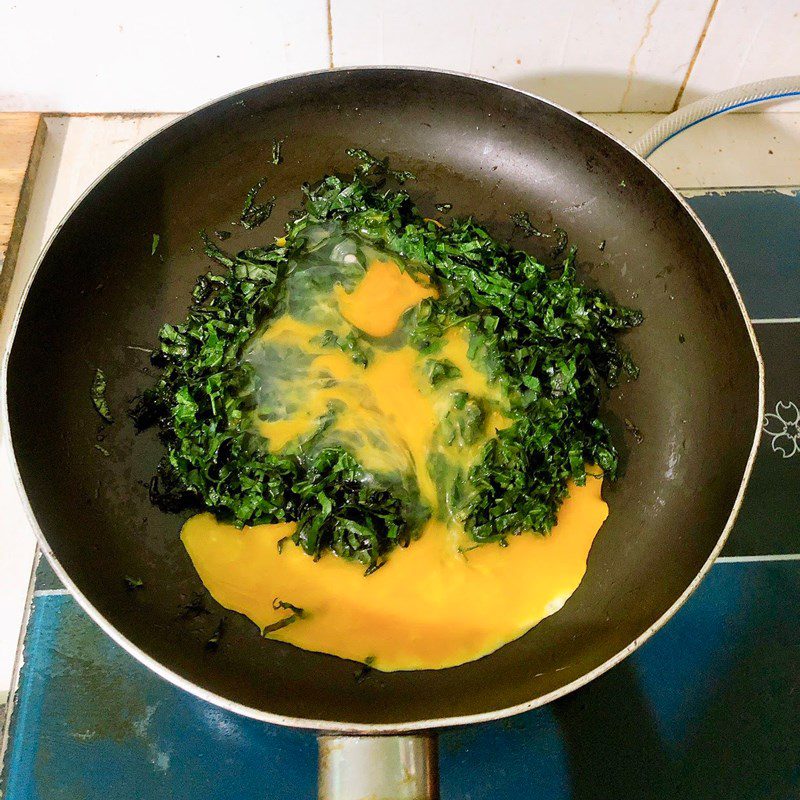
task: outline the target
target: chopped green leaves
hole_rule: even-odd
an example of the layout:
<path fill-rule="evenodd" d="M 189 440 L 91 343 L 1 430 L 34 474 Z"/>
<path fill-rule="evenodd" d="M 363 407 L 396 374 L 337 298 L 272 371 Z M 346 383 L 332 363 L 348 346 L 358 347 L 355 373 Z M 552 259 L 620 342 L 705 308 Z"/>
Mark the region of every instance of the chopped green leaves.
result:
<path fill-rule="evenodd" d="M 249 230 L 259 226 L 268 219 L 271 214 L 275 204 L 275 198 L 274 196 L 265 203 L 255 203 L 256 197 L 266 183 L 267 178 L 263 177 L 248 191 L 244 203 L 240 221 L 243 227 Z"/>
<path fill-rule="evenodd" d="M 264 627 L 262 634 L 265 636 L 278 631 L 297 621 L 300 618 L 295 614 L 291 614 L 291 615 Z"/>
<path fill-rule="evenodd" d="M 427 359 L 424 364 L 424 368 L 431 385 L 435 386 L 445 381 L 456 379 L 461 376 L 461 371 L 457 366 L 447 359 L 438 360 L 436 359 Z"/>
<path fill-rule="evenodd" d="M 389 177 L 402 184 L 407 180 L 412 180 L 416 177 L 410 172 L 393 170 L 388 167 L 388 159 L 377 159 L 364 149 L 351 148 L 346 151 L 347 155 L 358 161 L 355 172 L 356 178 L 372 180 L 376 178 L 380 179 Z"/>
<path fill-rule="evenodd" d="M 285 601 L 280 600 L 279 598 L 275 598 L 273 602 L 273 609 L 278 610 L 282 609 L 291 611 L 299 617 L 302 618 L 306 615 L 304 609 Z"/>
<path fill-rule="evenodd" d="M 159 245 L 160 241 L 160 235 L 156 233 L 157 234 L 153 234 L 152 238 L 151 251 L 151 255 L 155 255 Z"/>
<path fill-rule="evenodd" d="M 371 676 L 374 671 L 373 665 L 376 661 L 376 656 L 367 656 L 364 660 L 363 664 L 355 674 L 355 680 L 356 684 L 360 684 Z"/>
<path fill-rule="evenodd" d="M 554 234 L 556 241 L 551 253 L 551 258 L 556 259 L 563 253 L 567 246 L 568 242 L 568 237 L 566 231 L 559 227 L 555 227 Z"/>
<path fill-rule="evenodd" d="M 223 637 L 226 629 L 226 622 L 225 618 L 221 618 L 218 624 L 209 638 L 206 643 L 205 649 L 210 652 L 216 652 Z"/>
<path fill-rule="evenodd" d="M 279 165 L 283 162 L 282 149 L 285 139 L 277 139 L 273 138 L 272 143 L 272 150 L 271 161 L 273 165 Z"/>
<path fill-rule="evenodd" d="M 452 325 L 462 325 L 470 332 L 469 356 L 480 357 L 492 380 L 501 382 L 508 397 L 508 424 L 484 445 L 468 474 L 449 475 L 446 501 L 477 543 L 497 541 L 525 531 L 547 532 L 552 526 L 570 480 L 586 482 L 585 464 L 592 463 L 613 479 L 618 460 L 609 432 L 599 416 L 603 388 L 637 372 L 634 363 L 618 345 L 618 334 L 641 323 L 642 313 L 614 305 L 603 293 L 580 284 L 565 232 L 556 228 L 553 255 L 561 264 L 543 264 L 527 253 L 499 241 L 472 218 L 455 218 L 445 228 L 427 223 L 405 190 L 386 188 L 389 178 L 400 183 L 413 177 L 360 149 L 347 151 L 357 162 L 353 177 L 327 176 L 314 186 L 303 186 L 303 209 L 293 216 L 280 242 L 227 254 L 203 232 L 204 252 L 218 267 L 197 280 L 186 320 L 162 326 L 152 360 L 162 371 L 158 384 L 145 391 L 131 412 L 138 428 L 157 425 L 167 450 L 150 485 L 151 499 L 164 509 L 204 508 L 238 525 L 295 521 L 292 542 L 315 560 L 331 553 L 360 562 L 368 575 L 383 565 L 393 548 L 411 544 L 430 512 L 416 488 L 400 478 L 369 473 L 343 445 L 306 445 L 274 453 L 254 425 L 258 376 L 243 355 L 250 342 L 284 300 L 284 278 L 306 251 L 306 228 L 335 222 L 348 234 L 421 266 L 439 289 L 439 295 L 424 302 L 408 341 L 425 355 L 424 368 L 431 383 L 445 386 L 460 375 L 458 367 L 437 354 L 437 344 Z M 476 444 L 487 424 L 488 412 L 481 400 L 461 391 L 452 391 L 452 406 L 440 420 L 436 435 L 443 446 Z M 321 343 L 346 353 L 364 367 L 373 355 L 369 342 L 355 332 L 343 337 L 327 330 Z M 274 200 L 258 204 L 263 179 L 247 194 L 242 215 L 243 227 L 254 228 L 270 215 Z M 271 633 L 300 619 L 302 610 L 281 599 L 275 602 L 289 614 L 264 631 Z M 111 421 L 103 398 L 105 379 L 99 369 L 91 395 L 99 414 Z M 541 236 L 525 213 L 513 217 L 525 235 Z M 429 466 L 433 475 L 446 468 L 434 458 Z"/>
<path fill-rule="evenodd" d="M 519 229 L 525 237 L 540 237 L 543 235 L 541 231 L 533 225 L 530 219 L 529 212 L 521 211 L 509 215 L 515 228 Z"/>
<path fill-rule="evenodd" d="M 181 606 L 180 618 L 184 620 L 193 620 L 199 617 L 211 614 L 210 610 L 206 607 L 204 595 L 200 592 L 194 592 L 187 603 Z"/>
<path fill-rule="evenodd" d="M 109 423 L 113 423 L 113 417 L 110 411 L 106 398 L 107 381 L 104 372 L 98 368 L 95 372 L 90 391 L 90 396 L 95 409 L 105 422 Z"/>
<path fill-rule="evenodd" d="M 480 400 L 468 397 L 462 402 L 459 396 L 453 407 L 445 416 L 440 424 L 440 435 L 446 445 L 450 446 L 455 444 L 459 446 L 474 444 L 480 438 L 486 418 L 486 413 Z"/>
<path fill-rule="evenodd" d="M 644 438 L 639 428 L 629 419 L 625 418 L 624 422 L 626 430 L 632 435 L 634 439 L 637 444 L 641 444 L 644 440 Z"/>
<path fill-rule="evenodd" d="M 219 263 L 221 265 L 227 267 L 232 267 L 234 263 L 232 257 L 223 252 L 208 236 L 204 230 L 199 233 L 205 246 L 204 251 L 205 255 Z"/>
<path fill-rule="evenodd" d="M 354 329 L 344 337 L 340 337 L 329 330 L 325 331 L 320 341 L 321 346 L 336 348 L 349 355 L 355 363 L 362 367 L 366 367 L 372 356 L 372 350 L 359 333 Z"/>
<path fill-rule="evenodd" d="M 273 609 L 278 610 L 284 609 L 293 612 L 288 616 L 283 618 L 267 626 L 263 630 L 263 635 L 267 635 L 282 629 L 295 622 L 302 619 L 307 615 L 304 609 L 276 598 L 273 602 Z"/>

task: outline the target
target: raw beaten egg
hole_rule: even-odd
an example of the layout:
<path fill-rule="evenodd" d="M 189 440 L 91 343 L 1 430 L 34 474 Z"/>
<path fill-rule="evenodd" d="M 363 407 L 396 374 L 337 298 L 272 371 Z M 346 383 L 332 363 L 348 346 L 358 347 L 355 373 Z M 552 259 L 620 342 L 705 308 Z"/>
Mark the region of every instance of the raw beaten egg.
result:
<path fill-rule="evenodd" d="M 601 496 L 601 480 L 589 478 L 584 486 L 571 486 L 550 534 L 509 536 L 506 548 L 497 543 L 475 546 L 449 505 L 449 498 L 469 494 L 468 474 L 487 442 L 512 421 L 503 388 L 489 378 L 478 355 L 470 352 L 469 331 L 456 325 L 448 330 L 434 356 L 450 365 L 447 381 L 431 381 L 428 360 L 404 338 L 425 299 L 437 296 L 426 276 L 362 245 L 358 261 L 352 240 L 330 236 L 322 263 L 318 248 L 313 265 L 298 265 L 287 281 L 287 308 L 255 340 L 246 356 L 260 377 L 261 389 L 255 427 L 273 452 L 296 452 L 298 447 L 335 445 L 347 448 L 369 472 L 400 475 L 417 487 L 420 505 L 429 517 L 418 539 L 391 552 L 382 568 L 365 577 L 364 566 L 326 553 L 316 562 L 290 541 L 294 522 L 238 528 L 204 513 L 187 520 L 181 538 L 204 585 L 221 605 L 247 616 L 262 630 L 294 614 L 292 622 L 267 635 L 299 647 L 368 663 L 381 670 L 437 669 L 458 665 L 492 652 L 559 610 L 582 581 L 590 548 L 609 511 Z M 470 436 L 449 422 L 455 393 L 474 399 L 477 411 Z M 371 352 L 366 363 L 356 361 L 346 349 L 329 346 L 355 334 L 364 338 Z"/>
<path fill-rule="evenodd" d="M 529 534 L 509 537 L 507 548 L 492 543 L 467 550 L 439 523 L 430 521 L 420 537 L 407 548 L 394 550 L 385 566 L 366 578 L 362 566 L 327 554 L 316 562 L 294 545 L 285 543 L 279 554 L 278 541 L 291 534 L 294 524 L 263 525 L 239 530 L 206 514 L 195 516 L 185 524 L 181 538 L 205 586 L 221 605 L 246 615 L 262 628 L 291 613 L 273 608 L 274 598 L 286 599 L 305 610 L 308 616 L 270 635 L 303 648 L 368 663 L 381 670 L 439 669 L 474 660 L 521 636 L 540 621 L 559 610 L 582 581 L 592 541 L 609 513 L 601 497 L 601 481 L 589 478 L 584 487 L 573 487 L 559 514 L 558 523 L 547 537 Z"/>

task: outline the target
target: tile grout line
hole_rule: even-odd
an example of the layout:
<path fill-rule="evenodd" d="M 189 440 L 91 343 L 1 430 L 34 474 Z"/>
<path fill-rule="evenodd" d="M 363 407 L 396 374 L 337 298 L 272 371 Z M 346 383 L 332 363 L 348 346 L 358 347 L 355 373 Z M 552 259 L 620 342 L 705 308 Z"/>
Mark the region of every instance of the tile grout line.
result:
<path fill-rule="evenodd" d="M 712 194 L 726 194 L 756 192 L 760 193 L 786 189 L 790 190 L 795 194 L 800 193 L 800 188 L 797 181 L 793 181 L 788 183 L 780 183 L 774 182 L 767 184 L 740 184 L 727 186 L 711 185 L 704 186 L 700 185 L 685 186 L 673 184 L 673 188 L 681 194 L 692 193 L 711 195 Z M 746 115 L 742 114 L 740 116 L 744 117 Z"/>
<path fill-rule="evenodd" d="M 677 111 L 700 53 L 718 4 L 718 0 L 713 0 L 703 28 L 697 42 L 695 49 L 691 58 L 685 75 L 676 95 L 671 112 Z"/>
<path fill-rule="evenodd" d="M 328 53 L 329 69 L 334 69 L 333 31 L 332 14 L 332 0 L 326 0 L 327 29 L 328 43 Z"/>
<path fill-rule="evenodd" d="M 788 554 L 756 555 L 746 556 L 721 556 L 716 559 L 715 563 L 730 563 L 734 564 L 739 563 L 774 562 L 789 562 L 800 561 L 800 553 L 790 553 Z"/>

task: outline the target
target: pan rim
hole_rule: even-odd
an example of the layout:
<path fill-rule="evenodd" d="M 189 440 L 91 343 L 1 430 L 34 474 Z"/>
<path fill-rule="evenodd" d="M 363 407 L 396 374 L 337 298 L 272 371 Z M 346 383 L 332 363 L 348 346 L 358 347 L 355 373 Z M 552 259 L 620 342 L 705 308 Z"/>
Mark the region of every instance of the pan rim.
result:
<path fill-rule="evenodd" d="M 579 114 L 541 96 L 495 80 L 456 71 L 432 68 L 386 65 L 364 65 L 315 70 L 283 76 L 241 88 L 203 104 L 171 120 L 128 150 L 99 175 L 72 204 L 46 241 L 23 288 L 5 346 L 2 361 L 0 423 L 8 433 L 12 475 L 26 516 L 36 537 L 38 546 L 50 563 L 55 573 L 89 617 L 115 642 L 155 674 L 191 694 L 214 705 L 246 717 L 282 726 L 332 733 L 367 735 L 385 735 L 421 732 L 478 723 L 510 717 L 543 706 L 587 684 L 625 659 L 662 627 L 685 603 L 712 567 L 727 540 L 740 509 L 751 474 L 761 437 L 765 403 L 764 365 L 753 326 L 734 278 L 724 257 L 708 230 L 682 196 L 644 157 L 613 135 Z M 738 492 L 722 532 L 709 556 L 689 585 L 659 618 L 624 648 L 589 672 L 557 689 L 526 702 L 486 712 L 403 722 L 363 723 L 322 720 L 273 713 L 237 702 L 202 687 L 162 664 L 121 633 L 89 600 L 71 579 L 56 557 L 39 525 L 29 501 L 19 470 L 9 418 L 7 380 L 9 362 L 25 302 L 39 269 L 58 234 L 75 210 L 103 179 L 130 155 L 169 128 L 210 107 L 258 88 L 334 73 L 363 73 L 372 71 L 445 75 L 506 90 L 540 102 L 591 128 L 627 152 L 647 168 L 677 201 L 705 238 L 721 266 L 735 297 L 749 336 L 758 371 L 758 421 Z"/>

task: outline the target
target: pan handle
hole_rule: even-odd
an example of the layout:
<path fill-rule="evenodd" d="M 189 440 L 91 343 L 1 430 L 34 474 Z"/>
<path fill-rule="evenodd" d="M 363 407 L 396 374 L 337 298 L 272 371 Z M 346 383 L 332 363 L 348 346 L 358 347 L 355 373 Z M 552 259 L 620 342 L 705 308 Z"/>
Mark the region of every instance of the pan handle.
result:
<path fill-rule="evenodd" d="M 318 738 L 319 752 L 318 800 L 439 800 L 437 739 L 434 734 L 401 736 L 372 736 L 322 735 Z"/>

